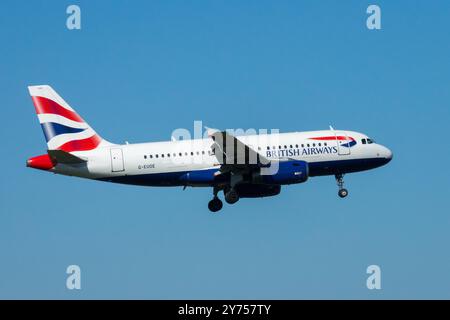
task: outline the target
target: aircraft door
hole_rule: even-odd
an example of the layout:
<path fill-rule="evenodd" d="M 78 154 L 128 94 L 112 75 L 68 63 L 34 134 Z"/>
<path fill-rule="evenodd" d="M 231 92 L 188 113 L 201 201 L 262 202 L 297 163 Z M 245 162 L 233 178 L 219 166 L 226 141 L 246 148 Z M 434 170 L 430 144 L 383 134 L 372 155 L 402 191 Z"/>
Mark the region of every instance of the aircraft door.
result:
<path fill-rule="evenodd" d="M 340 131 L 335 131 L 336 140 L 338 151 L 338 155 L 350 155 L 350 149 L 348 136 L 346 132 Z"/>
<path fill-rule="evenodd" d="M 111 164 L 112 172 L 119 172 L 124 171 L 124 165 L 123 154 L 122 149 L 118 148 L 112 148 L 111 150 L 110 148 L 111 160 Z"/>

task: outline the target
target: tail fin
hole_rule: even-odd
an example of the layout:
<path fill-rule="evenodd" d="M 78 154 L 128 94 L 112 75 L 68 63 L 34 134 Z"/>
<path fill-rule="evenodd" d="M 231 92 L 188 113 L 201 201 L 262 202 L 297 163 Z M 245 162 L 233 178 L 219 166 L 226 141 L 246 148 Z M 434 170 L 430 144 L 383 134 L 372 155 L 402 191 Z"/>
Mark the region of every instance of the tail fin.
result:
<path fill-rule="evenodd" d="M 92 150 L 102 145 L 111 144 L 99 136 L 49 85 L 40 85 L 38 86 L 29 86 L 28 88 L 34 104 L 37 115 L 45 136 L 49 150 L 61 150 L 66 152 L 83 151 Z"/>

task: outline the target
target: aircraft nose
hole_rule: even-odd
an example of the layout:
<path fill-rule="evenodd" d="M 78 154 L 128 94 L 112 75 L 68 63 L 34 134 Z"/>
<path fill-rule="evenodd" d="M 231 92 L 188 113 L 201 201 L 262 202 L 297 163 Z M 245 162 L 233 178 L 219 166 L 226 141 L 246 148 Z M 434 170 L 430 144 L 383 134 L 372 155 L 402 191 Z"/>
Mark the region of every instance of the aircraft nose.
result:
<path fill-rule="evenodd" d="M 391 161 L 393 157 L 393 152 L 389 149 L 386 147 L 382 146 L 379 154 L 380 154 L 381 157 L 385 158 L 387 162 Z"/>
<path fill-rule="evenodd" d="M 390 149 L 386 148 L 387 150 L 386 158 L 390 160 L 393 158 L 393 153 Z"/>

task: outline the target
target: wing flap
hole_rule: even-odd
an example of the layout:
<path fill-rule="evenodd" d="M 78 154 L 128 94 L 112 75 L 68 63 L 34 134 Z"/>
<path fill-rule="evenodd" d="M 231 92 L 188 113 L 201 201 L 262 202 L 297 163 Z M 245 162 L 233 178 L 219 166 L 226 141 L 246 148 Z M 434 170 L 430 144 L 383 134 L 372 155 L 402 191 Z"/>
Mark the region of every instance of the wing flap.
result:
<path fill-rule="evenodd" d="M 269 165 L 271 161 L 234 136 L 224 131 L 215 130 L 208 132 L 214 142 L 211 147 L 213 152 L 221 166 L 221 172 L 231 172 L 229 171 L 238 172 L 249 171 Z"/>

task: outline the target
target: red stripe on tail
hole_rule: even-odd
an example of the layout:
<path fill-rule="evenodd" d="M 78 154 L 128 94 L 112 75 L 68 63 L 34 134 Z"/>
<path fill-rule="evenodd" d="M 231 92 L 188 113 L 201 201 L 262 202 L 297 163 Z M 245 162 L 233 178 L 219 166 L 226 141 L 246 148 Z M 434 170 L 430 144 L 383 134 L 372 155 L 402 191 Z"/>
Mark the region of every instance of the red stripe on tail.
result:
<path fill-rule="evenodd" d="M 56 114 L 77 122 L 84 122 L 84 120 L 76 113 L 63 107 L 54 101 L 44 97 L 38 96 L 33 96 L 32 98 L 35 108 L 37 114 Z"/>
<path fill-rule="evenodd" d="M 95 134 L 94 136 L 85 139 L 79 140 L 73 140 L 66 143 L 57 148 L 61 150 L 68 152 L 77 151 L 86 151 L 94 149 L 100 144 L 101 140 L 99 136 Z"/>

